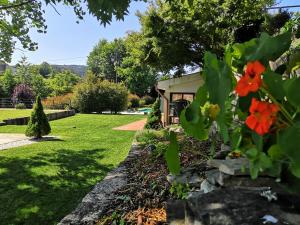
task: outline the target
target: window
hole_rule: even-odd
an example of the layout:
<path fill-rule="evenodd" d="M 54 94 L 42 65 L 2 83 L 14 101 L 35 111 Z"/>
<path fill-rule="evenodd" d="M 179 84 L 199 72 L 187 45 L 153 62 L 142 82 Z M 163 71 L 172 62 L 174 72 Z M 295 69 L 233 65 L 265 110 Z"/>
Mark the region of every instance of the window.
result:
<path fill-rule="evenodd" d="M 195 94 L 193 93 L 171 93 L 171 102 L 179 100 L 186 100 L 190 102 L 192 102 L 194 98 Z"/>

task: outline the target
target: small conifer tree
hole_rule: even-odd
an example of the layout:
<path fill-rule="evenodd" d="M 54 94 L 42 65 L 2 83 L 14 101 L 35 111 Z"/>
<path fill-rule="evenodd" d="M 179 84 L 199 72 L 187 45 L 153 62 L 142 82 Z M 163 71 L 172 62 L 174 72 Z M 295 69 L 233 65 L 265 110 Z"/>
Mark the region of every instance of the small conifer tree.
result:
<path fill-rule="evenodd" d="M 161 116 L 160 106 L 160 102 L 159 98 L 157 98 L 152 107 L 152 109 L 149 115 L 148 114 L 147 122 L 145 126 L 146 129 L 160 129 L 162 127 Z"/>
<path fill-rule="evenodd" d="M 27 128 L 25 134 L 26 136 L 38 138 L 42 138 L 43 135 L 46 135 L 50 133 L 51 132 L 51 128 L 46 115 L 44 112 L 40 96 L 37 96 L 33 109 L 30 120 L 27 126 Z"/>

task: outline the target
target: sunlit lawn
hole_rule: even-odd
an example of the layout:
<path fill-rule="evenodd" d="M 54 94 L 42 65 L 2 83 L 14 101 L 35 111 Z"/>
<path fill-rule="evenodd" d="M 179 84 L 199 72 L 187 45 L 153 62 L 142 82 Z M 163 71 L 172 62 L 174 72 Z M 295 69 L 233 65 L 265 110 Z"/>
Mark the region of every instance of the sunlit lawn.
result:
<path fill-rule="evenodd" d="M 0 109 L 0 121 L 3 121 L 4 119 L 8 119 L 22 117 L 30 116 L 32 110 L 30 109 L 21 109 L 23 110 L 17 109 Z M 56 110 L 45 110 L 46 113 L 49 113 L 54 111 Z"/>
<path fill-rule="evenodd" d="M 107 172 L 120 163 L 127 155 L 134 135 L 134 131 L 122 131 L 112 130 L 112 128 L 142 119 L 144 116 L 106 115 L 90 115 L 83 114 L 51 122 L 52 130 L 52 135 L 58 136 L 61 140 L 44 142 L 8 150 L 0 151 L 0 224 L 5 225 L 16 224 L 39 225 L 55 224 L 67 214 L 74 209 L 81 200 L 92 188 L 97 182 L 104 178 Z M 26 126 L 5 126 L 0 128 L 0 133 L 9 133 L 24 132 Z"/>

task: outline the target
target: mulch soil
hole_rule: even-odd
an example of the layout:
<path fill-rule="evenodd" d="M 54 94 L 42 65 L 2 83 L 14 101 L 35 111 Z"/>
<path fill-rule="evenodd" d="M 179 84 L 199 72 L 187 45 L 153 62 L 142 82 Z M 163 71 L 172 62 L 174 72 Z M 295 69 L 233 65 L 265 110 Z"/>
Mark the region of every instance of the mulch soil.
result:
<path fill-rule="evenodd" d="M 101 220 L 98 221 L 98 225 L 118 224 L 159 225 L 167 224 L 166 221 L 166 201 L 175 197 L 169 193 L 170 185 L 165 177 L 169 174 L 164 157 L 154 158 L 146 149 L 141 147 L 141 153 L 128 162 L 124 161 L 127 169 L 128 184 L 123 188 L 117 191 L 116 193 L 118 197 L 111 201 L 111 204 L 106 209 L 104 215 Z M 205 142 L 198 142 L 193 139 L 181 140 L 181 144 L 185 145 L 186 149 L 181 152 L 181 162 L 183 168 L 208 158 L 208 150 L 211 143 Z M 197 151 L 193 151 L 193 147 L 197 149 Z"/>

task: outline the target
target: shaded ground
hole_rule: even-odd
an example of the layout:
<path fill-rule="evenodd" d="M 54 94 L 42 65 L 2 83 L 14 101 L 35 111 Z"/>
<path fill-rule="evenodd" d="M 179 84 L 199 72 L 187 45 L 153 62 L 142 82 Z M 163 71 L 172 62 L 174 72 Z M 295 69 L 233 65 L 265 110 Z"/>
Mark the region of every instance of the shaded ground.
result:
<path fill-rule="evenodd" d="M 59 136 L 60 140 L 49 141 L 16 148 L 0 152 L 0 203 L 0 225 L 14 224 L 39 225 L 55 224 L 59 221 L 67 214 L 73 210 L 81 200 L 93 187 L 98 182 L 103 179 L 107 172 L 120 163 L 128 154 L 134 134 L 132 131 L 116 131 L 111 128 L 119 126 L 144 118 L 140 116 L 105 115 L 75 115 L 77 116 L 51 122 L 52 131 L 51 135 Z M 27 126 L 5 126 L 0 128 L 0 133 L 14 133 L 18 132 L 23 133 Z"/>

